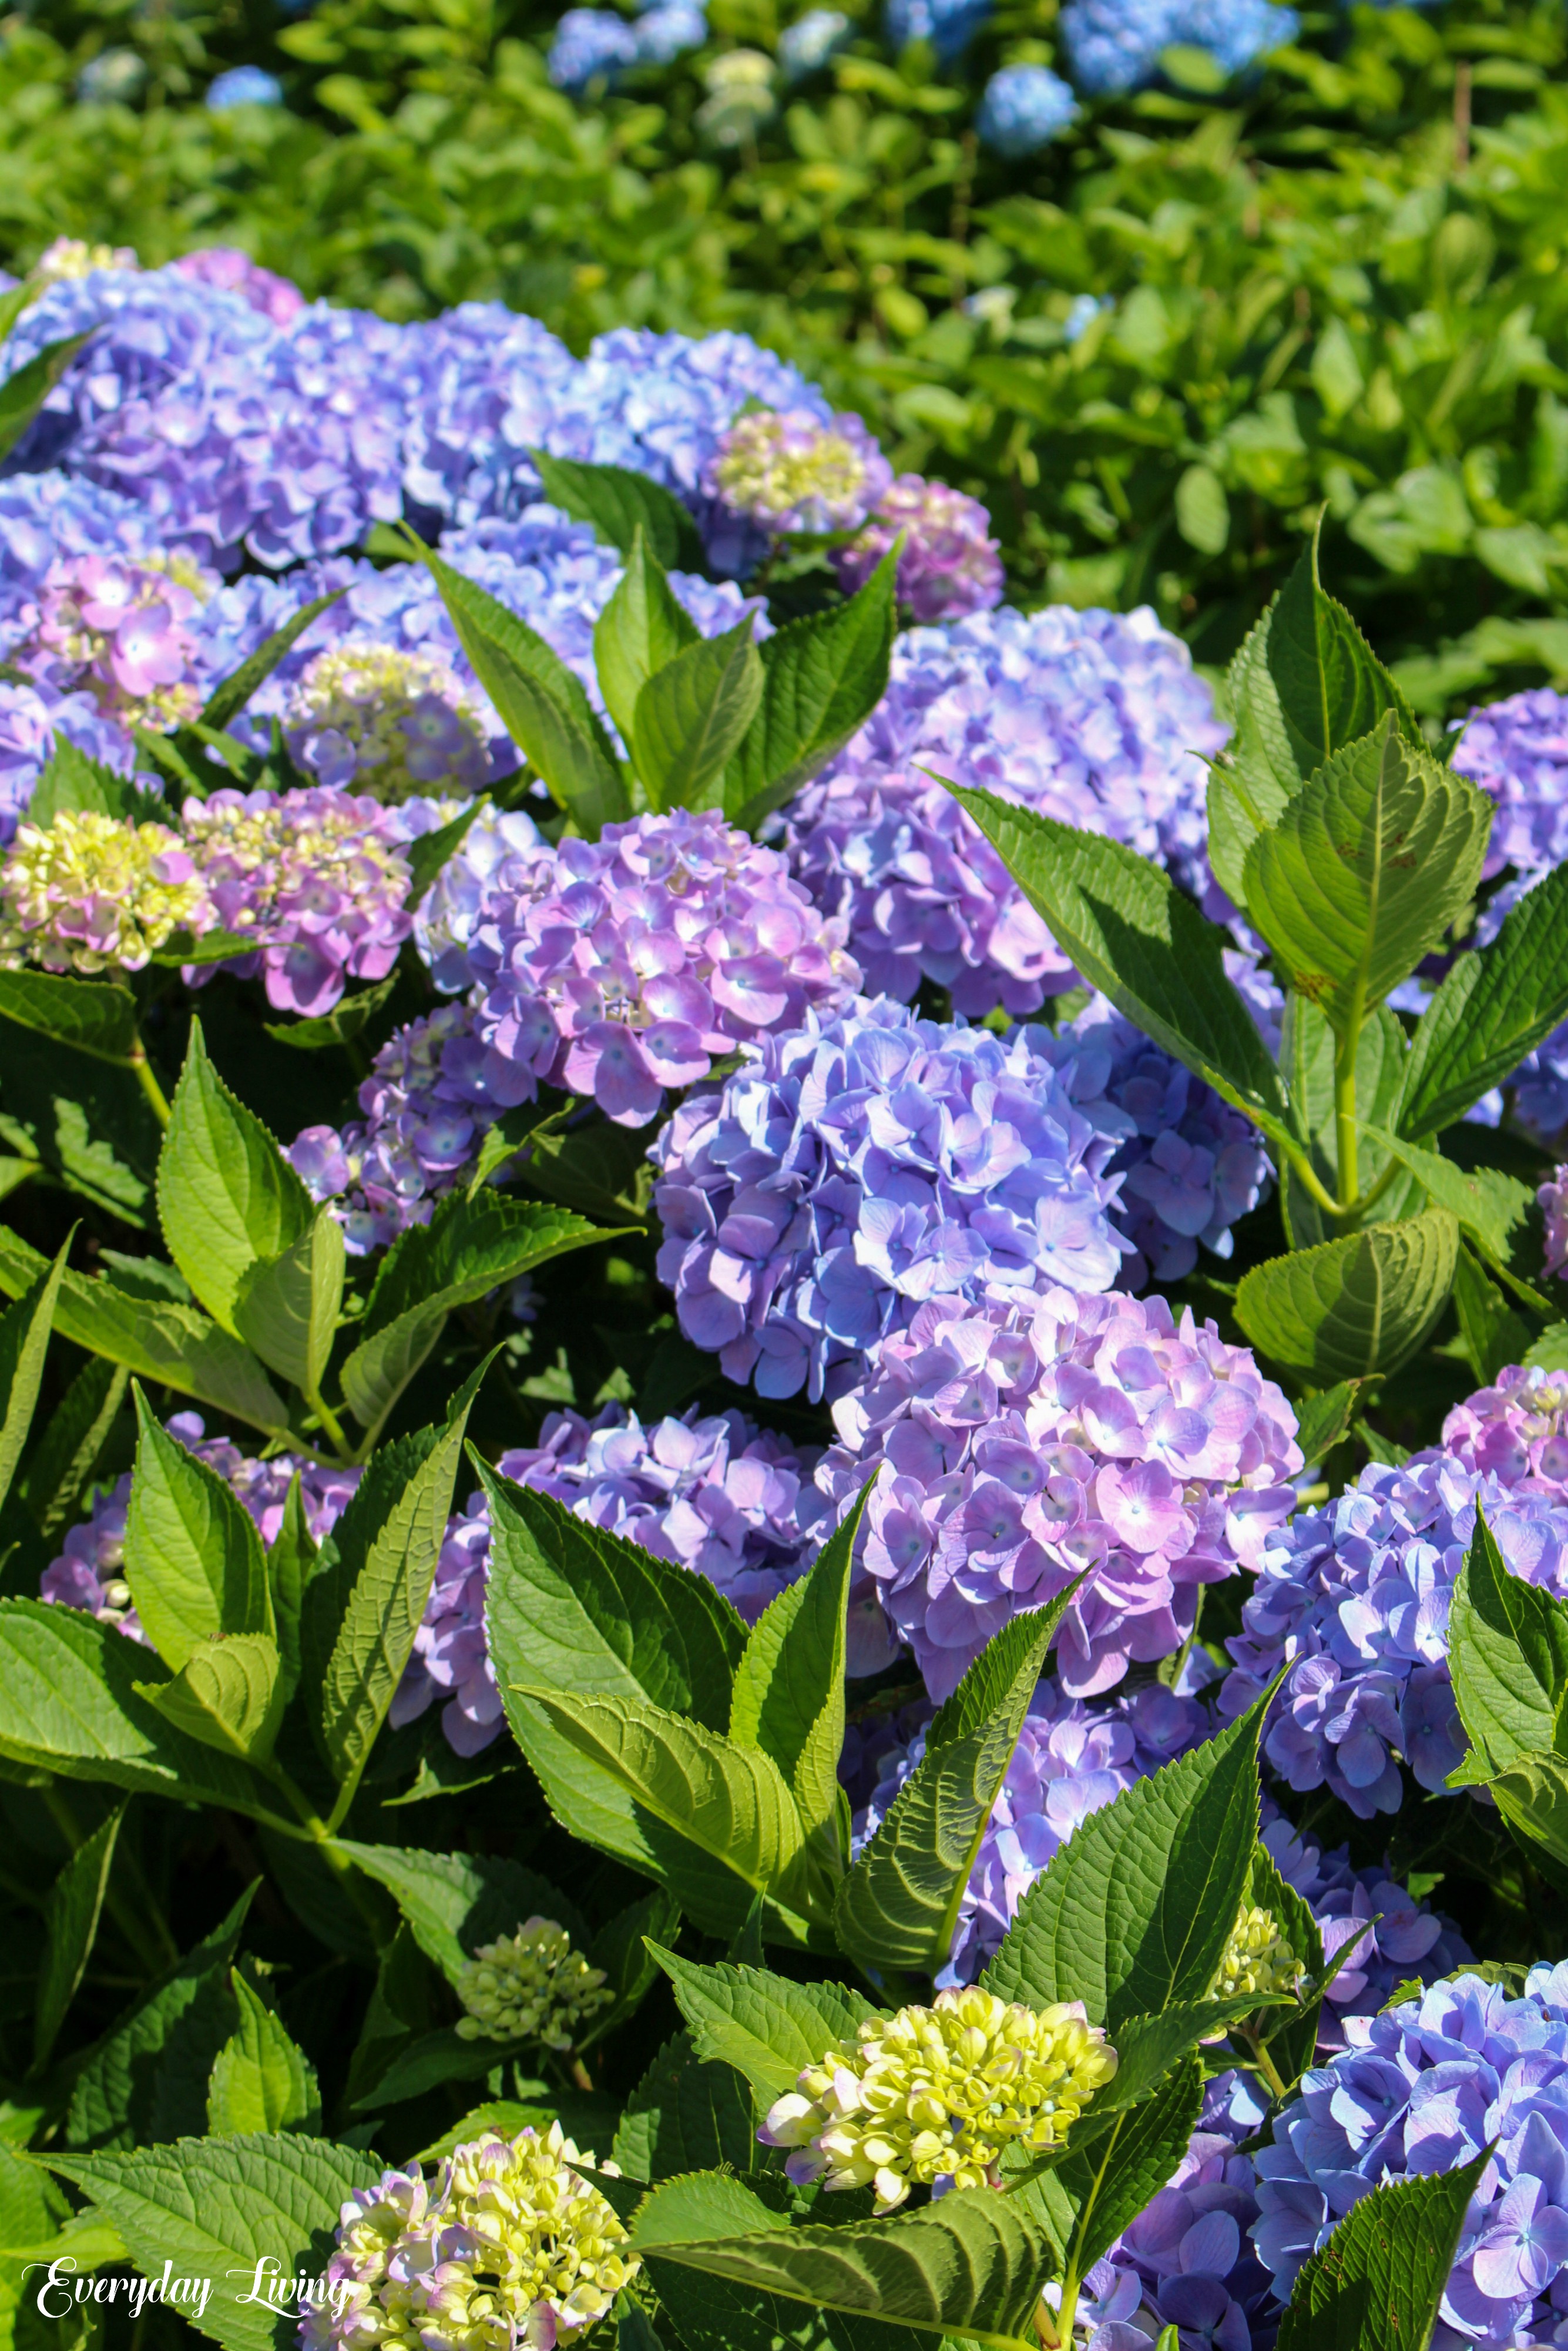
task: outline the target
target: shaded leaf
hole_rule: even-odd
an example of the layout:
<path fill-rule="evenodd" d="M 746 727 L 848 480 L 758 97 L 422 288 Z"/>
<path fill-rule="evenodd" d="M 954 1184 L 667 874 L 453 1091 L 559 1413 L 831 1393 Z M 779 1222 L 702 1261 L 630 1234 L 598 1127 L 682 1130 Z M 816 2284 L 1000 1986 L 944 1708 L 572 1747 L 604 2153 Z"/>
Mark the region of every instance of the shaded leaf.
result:
<path fill-rule="evenodd" d="M 1458 1227 L 1447 1209 L 1431 1208 L 1417 1217 L 1366 1229 L 1251 1269 L 1239 1285 L 1234 1311 L 1249 1340 L 1277 1362 L 1317 1380 L 1332 1382 L 1394 1370 L 1416 1353 L 1437 1322 L 1451 1287 L 1458 1243 Z"/>

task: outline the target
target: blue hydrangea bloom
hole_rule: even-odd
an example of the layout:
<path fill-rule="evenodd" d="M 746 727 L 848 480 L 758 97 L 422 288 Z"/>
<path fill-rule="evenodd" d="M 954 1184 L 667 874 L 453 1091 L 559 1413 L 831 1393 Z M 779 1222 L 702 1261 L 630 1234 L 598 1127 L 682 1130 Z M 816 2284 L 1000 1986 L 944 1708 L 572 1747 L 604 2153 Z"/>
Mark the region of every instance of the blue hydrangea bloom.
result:
<path fill-rule="evenodd" d="M 821 68 L 850 33 L 851 20 L 838 10 L 814 6 L 782 32 L 778 45 L 778 62 L 787 81 L 794 82 Z"/>
<path fill-rule="evenodd" d="M 1120 97 L 1141 88 L 1156 78 L 1162 51 L 1173 46 L 1205 48 L 1230 74 L 1238 73 L 1271 50 L 1293 40 L 1300 26 L 1296 11 L 1261 0 L 1068 0 L 1061 16 L 1061 29 L 1075 84 L 1091 97 Z"/>
<path fill-rule="evenodd" d="M 685 0 L 665 0 L 665 5 L 647 9 L 640 16 L 634 31 L 639 63 L 659 66 L 670 64 L 678 57 L 702 46 L 708 37 L 708 25 L 701 8 Z"/>
<path fill-rule="evenodd" d="M 0 481 L 0 636 L 15 632 L 36 599 L 50 563 L 57 558 L 94 554 L 141 556 L 156 549 L 157 536 L 145 512 L 131 500 L 55 468 L 37 474 L 19 474 Z"/>
<path fill-rule="evenodd" d="M 976 130 L 981 143 L 1011 161 L 1040 152 L 1071 124 L 1079 111 L 1070 86 L 1045 67 L 1027 64 L 1002 68 L 988 80 L 976 120 Z"/>
<path fill-rule="evenodd" d="M 210 112 L 224 112 L 244 106 L 279 107 L 283 102 L 283 87 L 277 77 L 255 65 L 245 65 L 222 73 L 209 85 L 204 103 Z"/>
<path fill-rule="evenodd" d="M 888 0 L 885 23 L 888 44 L 896 53 L 916 38 L 930 42 L 941 64 L 952 64 L 963 54 L 990 16 L 990 0 Z"/>
<path fill-rule="evenodd" d="M 638 44 L 632 26 L 612 10 L 576 7 L 567 10 L 559 22 L 548 59 L 549 78 L 556 87 L 579 95 L 600 78 L 612 83 L 622 71 L 638 60 Z"/>

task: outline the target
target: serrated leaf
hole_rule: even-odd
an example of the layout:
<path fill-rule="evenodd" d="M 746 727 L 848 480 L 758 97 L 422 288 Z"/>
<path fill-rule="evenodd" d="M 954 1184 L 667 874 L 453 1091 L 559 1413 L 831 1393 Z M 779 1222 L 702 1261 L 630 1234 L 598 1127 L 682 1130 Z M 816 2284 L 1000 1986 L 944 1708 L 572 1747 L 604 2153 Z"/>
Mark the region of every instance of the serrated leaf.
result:
<path fill-rule="evenodd" d="M 298 640 L 319 616 L 348 591 L 340 587 L 303 604 L 257 647 L 240 666 L 214 686 L 200 714 L 200 725 L 221 732 L 237 716 Z"/>
<path fill-rule="evenodd" d="M 49 1888 L 44 1910 L 45 1943 L 38 1973 L 34 2027 L 34 2071 L 41 2070 L 47 2063 L 60 2028 L 81 1981 L 93 1949 L 124 1809 L 122 1800 L 70 1855 Z"/>
<path fill-rule="evenodd" d="M 1438 1319 L 1451 1287 L 1458 1243 L 1458 1223 L 1446 1209 L 1431 1208 L 1417 1217 L 1366 1229 L 1254 1268 L 1241 1280 L 1236 1301 L 1236 1317 L 1249 1340 L 1275 1361 L 1319 1381 L 1334 1381 L 1395 1370 L 1416 1353 Z"/>
<path fill-rule="evenodd" d="M 1400 1161 L 1416 1176 L 1434 1207 L 1448 1210 L 1463 1230 L 1471 1235 L 1489 1258 L 1507 1263 L 1513 1252 L 1514 1237 L 1535 1201 L 1532 1188 L 1498 1168 L 1483 1167 L 1467 1172 L 1436 1152 L 1370 1125 L 1366 1131 L 1379 1149 Z"/>
<path fill-rule="evenodd" d="M 1249 1117 L 1276 1143 L 1290 1140 L 1288 1106 L 1277 1071 L 1242 997 L 1224 972 L 1223 955 L 1232 944 L 1228 932 L 1205 919 L 1160 869 L 1116 841 L 1074 829 L 983 792 L 948 785 L 1084 977 L 1149 1036 Z"/>
<path fill-rule="evenodd" d="M 418 2152 L 421 2162 L 438 2162 L 458 2146 L 490 2132 L 512 2139 L 527 2126 L 547 2130 L 551 2120 L 559 2119 L 564 2132 L 582 2148 L 590 2142 L 605 2146 L 614 2127 L 615 2102 L 597 2093 L 561 2092 L 539 2084 L 532 2085 L 542 2094 L 538 2098 L 483 2100 L 437 2139 Z"/>
<path fill-rule="evenodd" d="M 406 911 L 416 908 L 451 858 L 457 852 L 476 819 L 489 803 L 490 795 L 482 792 L 444 824 L 407 842 L 402 850 L 408 864 L 410 878 L 403 903 Z"/>
<path fill-rule="evenodd" d="M 193 1020 L 186 1060 L 171 1107 L 171 1118 L 159 1164 L 157 1184 L 160 1217 L 171 1253 L 194 1295 L 227 1331 L 235 1332 L 234 1310 L 242 1280 L 256 1262 L 276 1258 L 308 1231 L 317 1213 L 303 1183 L 267 1131 L 219 1079 L 206 1053 L 199 1022 Z"/>
<path fill-rule="evenodd" d="M 94 1058 L 124 1067 L 137 1041 L 137 1010 L 135 998 L 127 988 L 112 983 L 23 968 L 0 971 L 0 1015 Z"/>
<path fill-rule="evenodd" d="M 1052 2177 L 1075 2207 L 1075 2224 L 1065 2251 L 1075 2274 L 1082 2277 L 1168 2182 L 1184 2157 L 1204 2100 L 1204 2071 L 1199 2058 L 1186 2054 L 1138 2105 L 1124 2113 L 1090 2147 L 1067 2158 Z"/>
<path fill-rule="evenodd" d="M 1267 1698 L 1210 1741 L 1139 1782 L 1082 1822 L 1022 1899 L 1013 1924 L 980 1980 L 999 1997 L 1040 2005 L 1082 1998 L 1091 2021 L 1105 2023 L 1113 2040 L 1122 2020 L 1206 2000 L 1242 1901 L 1257 1837 L 1259 1796 L 1257 1751 Z"/>
<path fill-rule="evenodd" d="M 52 754 L 41 771 L 28 802 L 28 820 L 38 827 L 49 827 L 61 813 L 90 811 L 144 822 L 152 814 L 163 819 L 172 813 L 158 797 L 146 792 L 133 778 L 91 757 L 62 735 L 57 737 Z"/>
<path fill-rule="evenodd" d="M 1423 1014 L 1414 1034 L 1397 1122 L 1400 1133 L 1415 1141 L 1455 1123 L 1492 1087 L 1504 1081 L 1568 1014 L 1568 865 L 1558 867 L 1509 911 L 1490 946 L 1457 956 Z"/>
<path fill-rule="evenodd" d="M 321 1207 L 308 1230 L 276 1257 L 256 1260 L 240 1279 L 232 1312 L 236 1332 L 268 1367 L 311 1396 L 318 1391 L 329 1362 L 336 1334 L 345 1278 L 346 1252 L 342 1228 L 329 1207 Z"/>
<path fill-rule="evenodd" d="M 1455 1699 L 1462 1726 L 1491 1772 L 1501 1771 L 1524 1751 L 1552 1750 L 1557 1743 L 1556 1725 L 1568 1683 L 1568 1603 L 1510 1572 L 1478 1505 L 1473 1537 L 1452 1593 L 1448 1642 Z"/>
<path fill-rule="evenodd" d="M 1537 1368 L 1550 1372 L 1568 1371 L 1568 1322 L 1559 1322 L 1548 1327 L 1524 1354 L 1522 1361 L 1526 1368 Z"/>
<path fill-rule="evenodd" d="M 439 1203 L 428 1225 L 410 1227 L 389 1250 L 378 1272 L 366 1307 L 365 1328 L 374 1334 L 407 1311 L 438 1301 L 450 1311 L 549 1259 L 609 1236 L 570 1210 L 485 1191 L 476 1198 L 456 1192 Z"/>
<path fill-rule="evenodd" d="M 652 2183 L 686 2171 L 727 2165 L 739 2173 L 757 2168 L 758 2158 L 751 2098 L 733 2065 L 705 2061 L 696 2054 L 690 2032 L 681 2032 L 661 2050 L 624 2105 L 614 2137 L 612 2157 L 624 2176 Z"/>
<path fill-rule="evenodd" d="M 440 1300 L 402 1314 L 354 1348 L 341 1364 L 340 1384 L 349 1408 L 374 1443 L 401 1395 L 433 1351 L 444 1328 L 448 1311 Z"/>
<path fill-rule="evenodd" d="M 57 1258 L 18 1301 L 0 1315 L 0 1503 L 5 1502 L 31 1427 L 70 1244 L 68 1238 Z"/>
<path fill-rule="evenodd" d="M 342 998 L 330 1013 L 287 1021 L 263 1023 L 267 1035 L 291 1048 L 312 1050 L 348 1044 L 359 1036 L 371 1018 L 387 1003 L 399 984 L 401 975 L 396 969 L 384 979 Z"/>
<path fill-rule="evenodd" d="M 91 1356 L 74 1377 L 34 1448 L 18 1491 L 46 1540 L 52 1540 L 79 1516 L 79 1499 L 97 1468 L 109 1433 L 122 1405 L 130 1376 L 123 1368 Z"/>
<path fill-rule="evenodd" d="M 717 2169 L 682 2176 L 654 2188 L 639 2204 L 630 2237 L 630 2249 L 637 2252 L 730 2235 L 789 2229 L 788 2216 L 776 2212 L 735 2175 Z"/>
<path fill-rule="evenodd" d="M 269 2134 L 296 2128 L 315 2135 L 320 2128 L 320 2098 L 315 2070 L 273 2011 L 265 2004 L 237 1969 L 231 1975 L 231 1987 L 239 2010 L 238 2028 L 214 2059 L 208 2088 L 208 2127 L 210 2135 Z"/>
<path fill-rule="evenodd" d="M 1078 1587 L 1076 1582 L 1044 1608 L 1018 1615 L 995 1635 L 927 1729 L 925 1753 L 843 1882 L 835 1903 L 834 1927 L 841 1947 L 862 1966 L 916 1970 L 934 1976 L 947 1964 L 963 1896 L 1056 1630 Z"/>
<path fill-rule="evenodd" d="M 763 693 L 763 672 L 748 614 L 737 626 L 717 637 L 700 639 L 684 648 L 649 676 L 636 698 L 630 747 L 634 768 L 654 810 L 705 809 L 721 804 L 723 770 L 752 722 Z"/>
<path fill-rule="evenodd" d="M 0 459 L 8 456 L 37 416 L 47 397 L 95 330 L 91 329 L 48 343 L 0 382 Z"/>
<path fill-rule="evenodd" d="M 603 700 L 625 743 L 632 743 L 637 698 L 651 675 L 700 639 L 699 630 L 669 588 L 664 569 L 651 553 L 640 525 L 634 525 L 626 568 L 592 632 L 596 668 Z"/>
<path fill-rule="evenodd" d="M 1560 1751 L 1543 1750 L 1517 1753 L 1486 1783 L 1498 1809 L 1527 1852 L 1534 1845 L 1560 1872 L 1568 1867 L 1568 1761 Z"/>
<path fill-rule="evenodd" d="M 649 1176 L 648 1149 L 661 1122 L 654 1120 L 641 1127 L 628 1127 L 597 1115 L 582 1123 L 559 1124 L 553 1120 L 544 1121 L 530 1137 L 527 1157 L 519 1162 L 512 1181 L 614 1229 L 633 1230 L 633 1219 L 646 1224 L 646 1207 L 636 1193 Z"/>
<path fill-rule="evenodd" d="M 572 517 L 591 524 L 605 543 L 630 556 L 639 529 L 651 553 L 666 570 L 676 568 L 701 573 L 705 563 L 703 542 L 695 519 L 675 494 L 649 475 L 612 465 L 592 464 L 535 450 L 529 452 L 549 502 Z"/>
<path fill-rule="evenodd" d="M 778 1595 L 753 1628 L 736 1670 L 727 1733 L 737 1745 L 758 1747 L 771 1757 L 791 1789 L 807 1836 L 837 1822 L 839 1801 L 838 1764 L 844 1742 L 844 1685 L 848 1598 L 853 1551 L 864 1502 L 863 1490 L 853 1510 L 830 1539 L 807 1573 Z"/>
<path fill-rule="evenodd" d="M 585 1944 L 590 1964 L 603 1974 L 611 2001 L 574 2043 L 580 2054 L 618 2029 L 639 2007 L 658 1979 L 658 1968 L 648 1946 L 674 1938 L 682 1920 L 679 1903 L 666 1888 L 655 1888 L 614 1914 Z"/>
<path fill-rule="evenodd" d="M 140 1436 L 124 1531 L 125 1573 L 144 1630 L 162 1661 L 176 1674 L 202 1646 L 218 1635 L 273 1633 L 274 1625 L 263 1549 L 254 1522 L 230 1484 L 161 1427 L 138 1387 L 134 1393 Z"/>
<path fill-rule="evenodd" d="M 162 2278 L 171 2259 L 176 2273 L 215 2282 L 204 2314 L 183 2314 L 230 2351 L 276 2351 L 280 2314 L 267 2300 L 243 2301 L 263 2262 L 277 2265 L 267 2273 L 283 2278 L 323 2275 L 345 2199 L 379 2179 L 383 2166 L 375 2155 L 298 2135 L 246 2135 L 230 2137 L 182 2139 L 172 2146 L 84 2158 L 50 2158 L 51 2166 L 80 2187 L 120 2231 L 134 2265 L 152 2278 Z"/>
<path fill-rule="evenodd" d="M 1297 1440 L 1306 1465 L 1317 1464 L 1350 1432 L 1363 1383 L 1358 1380 L 1348 1380 L 1301 1400 L 1297 1405 Z"/>
<path fill-rule="evenodd" d="M 1326 2246 L 1311 2256 L 1297 2278 L 1279 2334 L 1278 2351 L 1428 2351 L 1466 2213 L 1489 2155 L 1485 2152 L 1444 2175 L 1384 2184 L 1359 2199 L 1335 2228 Z"/>
<path fill-rule="evenodd" d="M 286 1701 L 278 1649 L 274 1638 L 262 1634 L 239 1634 L 210 1636 L 196 1648 L 171 1682 L 138 1682 L 137 1693 L 182 1732 L 202 1743 L 244 1760 L 263 1762 L 270 1756 Z"/>
<path fill-rule="evenodd" d="M 588 1929 L 578 1907 L 549 1881 L 508 1858 L 491 1855 L 434 1853 L 339 1841 L 339 1849 L 392 1895 L 416 1944 L 455 1987 L 478 1944 L 515 1933 L 531 1915 L 545 1915 L 565 1928 L 580 1950 L 587 1949 Z"/>
<path fill-rule="evenodd" d="M 746 2078 L 762 2106 L 794 2089 L 802 2068 L 820 2063 L 827 2050 L 841 2041 L 853 2041 L 860 2022 L 879 2012 L 858 1992 L 839 1983 L 800 1983 L 759 1969 L 727 1962 L 704 1967 L 660 1947 L 653 1954 L 674 1985 L 676 2000 L 700 2060 L 730 2065 Z"/>
<path fill-rule="evenodd" d="M 730 820 L 755 833 L 771 811 L 798 790 L 836 754 L 870 716 L 885 694 L 896 627 L 896 551 L 890 551 L 852 599 L 789 623 L 760 645 L 764 691 L 758 712 L 724 775 L 723 807 Z"/>
<path fill-rule="evenodd" d="M 1299 994 L 1322 1006 L 1337 1035 L 1354 1034 L 1365 1012 L 1387 997 L 1468 908 L 1480 874 L 1490 824 L 1491 804 L 1473 783 L 1405 741 L 1390 711 L 1373 733 L 1333 754 L 1290 800 L 1271 828 L 1259 835 L 1248 851 L 1242 872 L 1246 911 Z"/>
<path fill-rule="evenodd" d="M 139 2141 L 179 2137 L 182 2128 L 199 2129 L 204 2126 L 206 2085 L 214 2056 L 235 2028 L 235 2011 L 228 1980 L 234 1951 L 256 1890 L 252 1885 L 214 1931 L 172 1966 L 87 2051 L 75 2053 L 69 2063 L 70 2090 L 64 2133 L 68 2146 L 98 2149 L 133 2146 Z"/>
<path fill-rule="evenodd" d="M 833 2226 L 812 2226 L 666 2248 L 656 2257 L 660 2263 L 674 2262 L 791 2299 L 895 2323 L 936 2335 L 956 2335 L 999 2351 L 1039 2351 L 1031 2318 L 1055 2251 L 1042 2229 L 1019 2210 L 1016 2201 L 983 2189 L 956 2192 L 915 2213 Z"/>

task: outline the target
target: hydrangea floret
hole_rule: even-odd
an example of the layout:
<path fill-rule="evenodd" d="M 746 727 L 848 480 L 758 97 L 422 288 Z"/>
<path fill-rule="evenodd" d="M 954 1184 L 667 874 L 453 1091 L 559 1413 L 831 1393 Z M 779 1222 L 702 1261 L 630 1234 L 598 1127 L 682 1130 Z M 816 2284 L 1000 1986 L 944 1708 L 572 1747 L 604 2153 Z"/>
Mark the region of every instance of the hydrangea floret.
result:
<path fill-rule="evenodd" d="M 998 605 L 1006 580 L 998 544 L 990 535 L 990 517 L 979 501 L 931 478 L 903 473 L 880 496 L 872 517 L 848 546 L 835 551 L 832 561 L 845 593 L 858 590 L 903 535 L 896 576 L 897 599 L 922 625 L 953 621 Z"/>
<path fill-rule="evenodd" d="M 939 1992 L 932 2007 L 912 2006 L 862 2021 L 855 2041 L 841 2043 L 800 2073 L 798 2089 L 775 2102 L 758 2135 L 762 2144 L 791 2149 L 785 2169 L 799 2186 L 821 2179 L 829 2191 L 873 2186 L 879 2213 L 900 2207 L 915 2185 L 959 2189 L 999 2185 L 998 2158 L 1009 2144 L 1039 2154 L 1057 2145 L 1096 2093 L 1113 2078 L 1118 2062 L 1101 2028 L 1089 2025 L 1082 2002 L 1056 2003 L 1038 2011 L 973 1987 Z"/>
<path fill-rule="evenodd" d="M 603 1970 L 591 1968 L 558 1921 L 535 1914 L 511 1934 L 479 1946 L 455 1986 L 465 2012 L 455 2029 L 462 2039 L 534 2040 L 557 2052 L 567 2052 L 578 2043 L 583 2026 L 614 2000 Z"/>
<path fill-rule="evenodd" d="M 204 696 L 189 674 L 196 651 L 189 622 L 217 587 L 217 579 L 191 559 L 177 553 L 147 555 L 137 560 L 99 554 L 57 559 L 46 573 L 31 630 L 13 643 L 12 657 L 19 667 L 45 677 L 61 691 L 90 692 L 101 711 L 128 727 L 142 726 L 164 731 L 198 715 Z"/>
<path fill-rule="evenodd" d="M 851 413 L 837 414 L 825 423 L 810 411 L 758 409 L 741 415 L 724 434 L 703 475 L 703 491 L 770 533 L 823 533 L 856 528 L 878 505 L 893 481 L 892 468 L 862 420 Z"/>
<path fill-rule="evenodd" d="M 28 959 L 50 970 L 93 974 L 111 969 L 141 970 L 175 932 L 203 933 L 218 919 L 185 841 L 167 826 L 154 822 L 140 824 L 89 810 L 62 811 L 46 827 L 22 821 L 0 868 L 0 963 L 15 966 Z"/>
<path fill-rule="evenodd" d="M 315 655 L 291 692 L 284 721 L 290 754 L 327 786 L 367 791 L 381 803 L 396 804 L 413 794 L 434 791 L 472 796 L 489 775 L 484 730 L 449 663 L 432 652 L 350 638 Z"/>
<path fill-rule="evenodd" d="M 1073 122 L 1080 110 L 1071 86 L 1043 65 L 1022 63 L 1002 68 L 988 79 L 976 120 L 976 132 L 981 143 L 1010 161 L 1040 152 Z"/>

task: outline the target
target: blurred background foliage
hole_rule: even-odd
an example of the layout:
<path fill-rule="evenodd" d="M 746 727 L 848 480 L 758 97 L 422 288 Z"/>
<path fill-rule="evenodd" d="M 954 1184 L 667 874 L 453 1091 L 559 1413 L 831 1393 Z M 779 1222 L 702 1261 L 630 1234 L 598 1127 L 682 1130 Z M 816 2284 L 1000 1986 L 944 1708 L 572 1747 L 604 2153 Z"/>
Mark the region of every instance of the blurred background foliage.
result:
<path fill-rule="evenodd" d="M 1568 17 L 1557 1 L 1463 0 L 1435 13 L 1363 7 L 1303 16 L 1300 39 L 1242 86 L 1218 89 L 1201 53 L 1171 53 L 1161 87 L 1086 111 L 1071 133 L 1024 163 L 988 156 L 969 129 L 975 89 L 998 62 L 1051 60 L 1056 0 L 1001 0 L 961 67 L 944 77 L 923 42 L 892 61 L 871 16 L 827 68 L 790 89 L 779 75 L 733 144 L 716 143 L 703 76 L 737 47 L 771 54 L 782 26 L 775 0 L 712 0 L 706 49 L 578 100 L 550 87 L 545 65 L 554 16 L 520 0 L 331 0 L 298 17 L 265 0 L 38 0 L 0 20 L 0 258 L 20 270 L 59 233 L 132 246 L 152 265 L 201 243 L 235 242 L 313 294 L 406 318 L 486 298 L 538 314 L 578 350 L 611 325 L 742 329 L 779 350 L 872 423 L 898 465 L 938 475 L 987 500 L 1019 603 L 1152 604 L 1206 664 L 1225 661 L 1327 505 L 1324 570 L 1430 717 L 1532 682 L 1568 683 Z M 281 78 L 285 105 L 209 111 L 202 98 L 217 71 L 248 62 Z"/>

